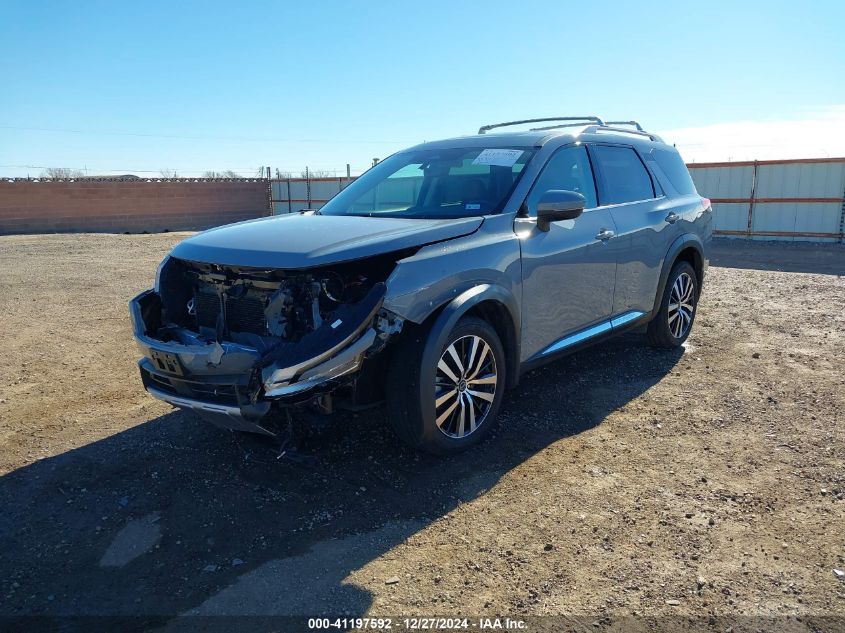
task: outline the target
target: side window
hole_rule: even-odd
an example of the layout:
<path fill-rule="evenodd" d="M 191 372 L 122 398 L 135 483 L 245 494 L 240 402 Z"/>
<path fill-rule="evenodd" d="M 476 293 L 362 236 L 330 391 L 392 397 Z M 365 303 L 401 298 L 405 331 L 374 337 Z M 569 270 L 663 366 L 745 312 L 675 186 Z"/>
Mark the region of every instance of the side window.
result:
<path fill-rule="evenodd" d="M 630 202 L 655 198 L 652 181 L 641 160 L 632 148 L 615 146 L 595 145 L 592 150 L 597 162 L 597 167 L 600 177 L 602 195 L 601 201 L 603 205 Z"/>
<path fill-rule="evenodd" d="M 571 146 L 560 149 L 552 156 L 535 182 L 526 200 L 530 215 L 536 215 L 537 204 L 544 193 L 550 190 L 566 190 L 578 192 L 586 198 L 586 208 L 593 208 L 597 206 L 595 186 L 591 166 L 586 150 L 583 146 Z"/>
<path fill-rule="evenodd" d="M 664 174 L 672 187 L 681 195 L 691 195 L 696 194 L 696 189 L 688 170 L 681 157 L 677 151 L 662 150 L 654 149 L 647 158 L 652 157 Z"/>

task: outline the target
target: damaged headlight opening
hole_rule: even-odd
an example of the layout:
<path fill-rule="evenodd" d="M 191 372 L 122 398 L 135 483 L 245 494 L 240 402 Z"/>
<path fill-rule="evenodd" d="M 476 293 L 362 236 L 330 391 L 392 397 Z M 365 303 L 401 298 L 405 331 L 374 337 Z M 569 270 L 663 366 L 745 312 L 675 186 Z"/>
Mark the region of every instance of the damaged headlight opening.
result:
<path fill-rule="evenodd" d="M 186 328 L 211 340 L 230 340 L 252 346 L 263 351 L 278 344 L 279 340 L 297 342 L 328 320 L 334 328 L 338 327 L 336 313 L 339 308 L 361 302 L 373 287 L 384 281 L 394 266 L 394 258 L 370 258 L 362 262 L 303 271 L 266 270 L 188 262 L 172 258 L 167 261 L 160 274 L 159 287 L 164 311 L 163 322 Z"/>

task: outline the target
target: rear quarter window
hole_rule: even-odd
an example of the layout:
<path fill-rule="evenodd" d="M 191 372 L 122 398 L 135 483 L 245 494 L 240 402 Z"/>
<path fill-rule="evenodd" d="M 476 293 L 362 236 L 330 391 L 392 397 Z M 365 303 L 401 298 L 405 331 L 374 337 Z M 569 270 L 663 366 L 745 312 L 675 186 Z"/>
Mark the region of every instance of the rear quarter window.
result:
<path fill-rule="evenodd" d="M 648 157 L 656 162 L 665 177 L 678 194 L 683 195 L 690 195 L 697 194 L 696 188 L 687 168 L 679 153 L 675 151 L 654 149 L 650 153 Z"/>
<path fill-rule="evenodd" d="M 596 161 L 601 182 L 600 193 L 600 201 L 601 205 L 616 204 L 651 199 L 655 197 L 652 181 L 645 167 L 636 152 L 631 147 L 595 145 L 591 148 Z"/>

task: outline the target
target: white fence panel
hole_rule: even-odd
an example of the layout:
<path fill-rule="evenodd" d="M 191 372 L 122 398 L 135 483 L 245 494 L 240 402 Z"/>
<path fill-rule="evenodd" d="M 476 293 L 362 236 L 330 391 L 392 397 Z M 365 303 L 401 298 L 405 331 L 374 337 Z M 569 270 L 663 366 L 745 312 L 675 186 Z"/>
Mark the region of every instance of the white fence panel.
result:
<path fill-rule="evenodd" d="M 690 171 L 699 193 L 712 200 L 716 233 L 724 236 L 766 240 L 788 240 L 842 242 L 845 222 L 845 159 L 836 158 L 728 163 L 690 164 Z"/>
<path fill-rule="evenodd" d="M 738 166 L 731 167 L 694 168 L 689 171 L 700 194 L 716 199 L 745 199 L 750 198 L 753 178 L 753 166 Z"/>
<path fill-rule="evenodd" d="M 309 179 L 301 178 L 277 179 L 272 181 L 272 205 L 274 214 L 282 214 L 300 211 L 304 209 L 318 209 L 355 179 L 353 178 L 340 177 L 338 178 L 317 178 Z"/>

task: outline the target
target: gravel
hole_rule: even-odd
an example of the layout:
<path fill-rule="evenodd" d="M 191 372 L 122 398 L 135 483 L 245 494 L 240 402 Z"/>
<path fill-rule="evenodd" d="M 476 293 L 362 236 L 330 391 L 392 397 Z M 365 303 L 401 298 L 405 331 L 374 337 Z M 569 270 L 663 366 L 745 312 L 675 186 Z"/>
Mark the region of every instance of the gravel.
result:
<path fill-rule="evenodd" d="M 0 615 L 238 613 L 248 605 L 251 613 L 388 615 L 491 614 L 584 616 L 587 623 L 626 616 L 845 615 L 845 584 L 836 572 L 844 568 L 845 376 L 845 283 L 840 275 L 754 269 L 752 255 L 737 268 L 711 266 L 693 333 L 683 350 L 653 351 L 634 333 L 531 372 L 506 399 L 497 433 L 475 451 L 447 460 L 408 452 L 391 436 L 383 409 L 342 416 L 307 432 L 301 419 L 298 449 L 312 460 L 277 459 L 277 447 L 262 438 L 226 433 L 147 396 L 141 388 L 125 302 L 152 282 L 156 264 L 180 235 L 59 235 L 0 237 L 0 592 Z M 138 554 L 119 567 L 100 567 L 99 562 L 129 524 L 154 514 L 158 518 Z M 761 247 L 775 261 L 778 246 Z"/>

